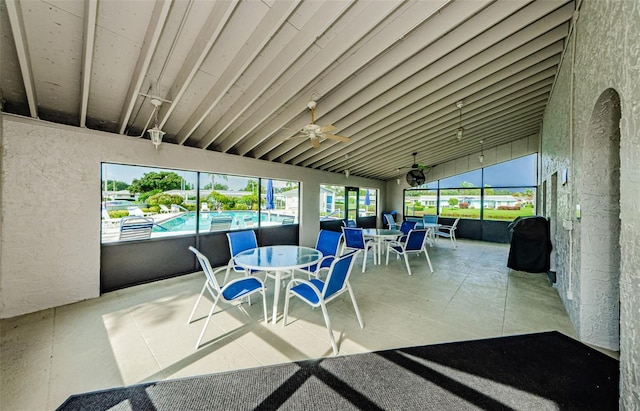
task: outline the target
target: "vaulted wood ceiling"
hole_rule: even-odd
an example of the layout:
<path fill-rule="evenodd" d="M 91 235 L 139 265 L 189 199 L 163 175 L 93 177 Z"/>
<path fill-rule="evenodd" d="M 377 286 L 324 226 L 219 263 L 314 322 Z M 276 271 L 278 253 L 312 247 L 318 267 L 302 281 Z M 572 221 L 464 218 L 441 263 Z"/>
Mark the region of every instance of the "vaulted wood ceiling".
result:
<path fill-rule="evenodd" d="M 2 111 L 144 139 L 156 122 L 151 95 L 163 101 L 157 113 L 157 123 L 166 133 L 163 142 L 330 171 L 350 170 L 351 174 L 381 179 L 396 178 L 399 167 L 412 165 L 414 150 L 420 163 L 434 165 L 477 152 L 482 139 L 484 149 L 538 133 L 564 47 L 574 9 L 574 2 L 554 0 L 418 0 L 322 1 L 252 0 L 248 1 L 142 0 L 0 0 Z M 351 137 L 349 143 L 324 140 L 314 149 L 308 139 L 289 139 L 310 121 L 309 100 L 317 100 L 316 124 L 337 126 L 331 133 Z M 456 130 L 464 128 L 460 141 Z"/>

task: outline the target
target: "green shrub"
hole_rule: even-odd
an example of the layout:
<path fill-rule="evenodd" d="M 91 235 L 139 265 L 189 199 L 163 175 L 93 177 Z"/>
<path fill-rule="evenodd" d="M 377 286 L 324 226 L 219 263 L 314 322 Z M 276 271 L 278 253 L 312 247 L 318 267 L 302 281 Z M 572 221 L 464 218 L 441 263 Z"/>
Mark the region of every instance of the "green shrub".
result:
<path fill-rule="evenodd" d="M 235 206 L 234 210 L 248 210 L 249 208 L 246 204 L 240 203 L 236 203 Z"/>
<path fill-rule="evenodd" d="M 129 212 L 126 210 L 113 210 L 108 212 L 110 217 L 111 218 L 115 219 L 119 219 L 121 218 L 129 215 Z"/>

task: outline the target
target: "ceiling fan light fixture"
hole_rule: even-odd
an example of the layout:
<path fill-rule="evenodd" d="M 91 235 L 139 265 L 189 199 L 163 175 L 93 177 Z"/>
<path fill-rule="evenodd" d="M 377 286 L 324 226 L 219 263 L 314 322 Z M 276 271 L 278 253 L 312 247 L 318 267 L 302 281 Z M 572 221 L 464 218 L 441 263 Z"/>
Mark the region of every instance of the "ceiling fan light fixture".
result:
<path fill-rule="evenodd" d="M 461 141 L 463 136 L 464 131 L 465 130 L 461 127 L 457 129 L 457 137 L 458 141 Z"/>
<path fill-rule="evenodd" d="M 349 178 L 350 173 L 348 168 L 344 170 L 344 175 L 345 173 L 346 178 Z"/>

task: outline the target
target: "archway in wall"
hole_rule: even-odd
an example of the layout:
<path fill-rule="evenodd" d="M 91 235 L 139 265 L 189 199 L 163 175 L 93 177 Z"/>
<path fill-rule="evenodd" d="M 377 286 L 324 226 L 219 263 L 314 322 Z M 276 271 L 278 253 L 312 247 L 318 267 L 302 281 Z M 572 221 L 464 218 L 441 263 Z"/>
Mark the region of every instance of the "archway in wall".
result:
<path fill-rule="evenodd" d="M 587 134 L 584 140 L 579 197 L 581 219 L 580 230 L 580 271 L 579 275 L 580 337 L 583 341 L 602 347 L 619 351 L 620 249 L 620 131 L 619 124 L 621 115 L 619 95 L 614 89 L 607 89 L 599 97 L 593 109 Z"/>

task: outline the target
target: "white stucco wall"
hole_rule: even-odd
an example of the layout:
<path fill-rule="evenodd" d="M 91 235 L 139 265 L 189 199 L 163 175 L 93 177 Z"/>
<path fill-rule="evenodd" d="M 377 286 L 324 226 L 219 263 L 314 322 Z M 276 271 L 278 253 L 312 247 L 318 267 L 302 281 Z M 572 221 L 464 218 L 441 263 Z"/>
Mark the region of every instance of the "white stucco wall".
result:
<path fill-rule="evenodd" d="M 292 180 L 301 181 L 300 244 L 314 246 L 319 227 L 319 185 L 323 184 L 364 186 L 381 190 L 380 207 L 384 207 L 385 182 L 326 172 L 257 160 L 164 143 L 157 151 L 149 141 L 49 123 L 2 114 L 3 149 L 2 156 L 0 206 L 2 222 L 0 237 L 0 318 L 6 318 L 99 296 L 101 162 L 109 162 Z"/>
<path fill-rule="evenodd" d="M 575 63 L 572 76 L 571 70 L 573 58 L 570 42 L 545 115 L 542 138 L 542 177 L 549 188 L 552 175 L 564 169 L 570 170 L 568 183 L 564 186 L 558 183 L 557 202 L 557 217 L 559 221 L 572 221 L 574 230 L 558 229 L 555 240 L 558 274 L 558 288 L 581 339 L 603 346 L 616 347 L 618 339 L 615 333 L 618 327 L 611 323 L 618 321 L 615 291 L 619 287 L 620 309 L 619 313 L 621 376 L 621 409 L 640 409 L 640 269 L 640 214 L 637 207 L 640 201 L 640 90 L 640 2 L 633 0 L 612 1 L 584 0 L 577 21 Z M 619 284 L 611 284 L 611 273 L 603 273 L 599 268 L 593 274 L 593 262 L 587 257 L 601 251 L 601 238 L 587 237 L 589 230 L 575 215 L 576 206 L 589 197 L 588 183 L 598 184 L 597 180 L 583 181 L 594 161 L 592 143 L 589 139 L 597 138 L 591 124 L 599 97 L 608 89 L 614 89 L 620 99 L 620 216 L 621 220 L 619 242 L 620 257 L 619 278 Z M 570 126 L 572 112 L 574 128 L 573 148 L 570 143 Z M 574 298 L 568 297 L 569 275 Z M 572 92 L 574 97 L 573 111 L 570 102 Z M 606 156 L 604 149 L 600 155 Z"/>

